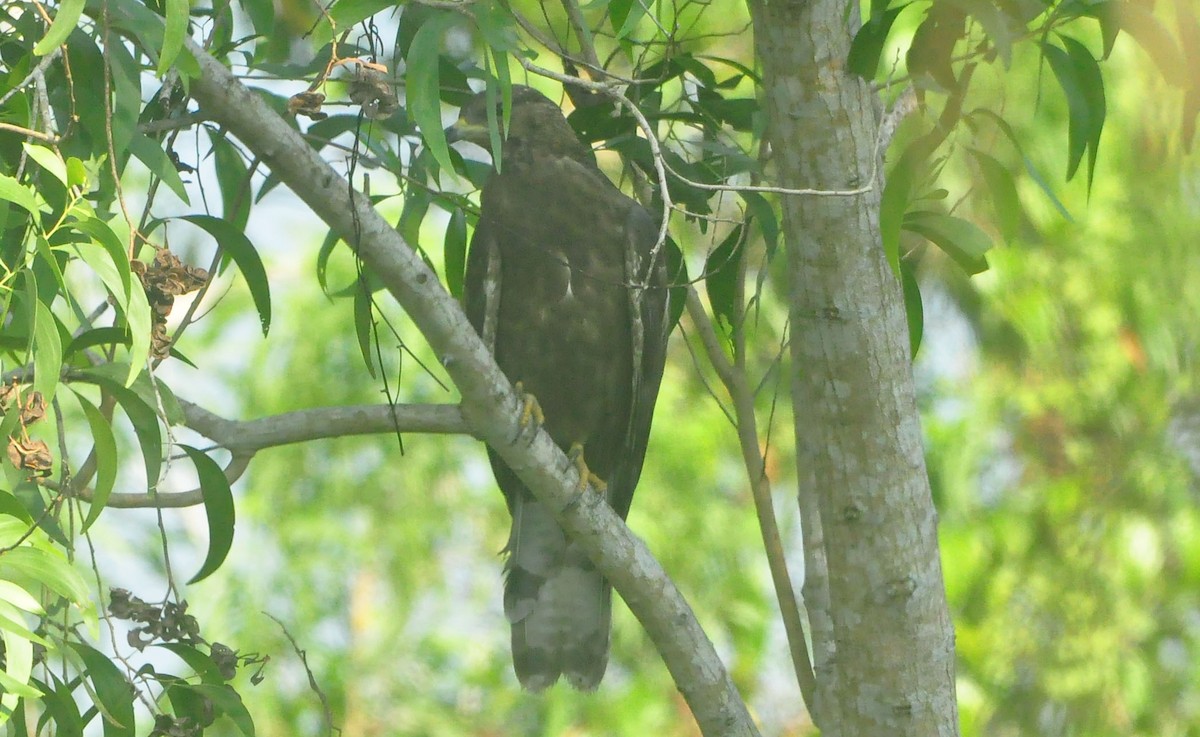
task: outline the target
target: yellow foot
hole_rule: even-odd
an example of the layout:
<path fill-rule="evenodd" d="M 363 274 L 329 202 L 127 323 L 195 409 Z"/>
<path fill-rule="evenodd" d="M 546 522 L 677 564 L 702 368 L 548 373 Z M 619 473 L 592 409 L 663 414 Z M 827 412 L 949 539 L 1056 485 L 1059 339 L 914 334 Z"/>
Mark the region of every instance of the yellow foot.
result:
<path fill-rule="evenodd" d="M 512 442 L 514 443 L 532 428 L 532 432 L 529 433 L 530 443 L 536 436 L 537 430 L 544 424 L 545 418 L 543 411 L 537 399 L 533 394 L 525 392 L 523 382 L 517 381 L 514 387 L 518 395 L 521 406 L 521 411 L 518 423 L 518 431 Z"/>
<path fill-rule="evenodd" d="M 577 488 L 577 492 L 583 492 L 589 485 L 599 493 L 605 493 L 607 489 L 606 482 L 590 471 L 585 461 L 583 445 L 577 442 L 572 444 L 567 454 L 568 458 L 575 466 L 579 475 L 579 484 Z"/>

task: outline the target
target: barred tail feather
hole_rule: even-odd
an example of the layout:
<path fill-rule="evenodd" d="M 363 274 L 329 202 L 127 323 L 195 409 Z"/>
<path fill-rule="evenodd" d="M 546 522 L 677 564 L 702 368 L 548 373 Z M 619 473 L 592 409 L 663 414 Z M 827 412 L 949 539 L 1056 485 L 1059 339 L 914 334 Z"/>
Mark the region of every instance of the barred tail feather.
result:
<path fill-rule="evenodd" d="M 575 543 L 569 541 L 548 510 L 538 502 L 526 497 L 515 500 L 505 588 L 505 613 L 511 624 L 514 668 L 522 687 L 532 691 L 542 691 L 563 676 L 577 689 L 594 690 L 605 673 L 608 657 L 611 614 L 611 588 Z"/>

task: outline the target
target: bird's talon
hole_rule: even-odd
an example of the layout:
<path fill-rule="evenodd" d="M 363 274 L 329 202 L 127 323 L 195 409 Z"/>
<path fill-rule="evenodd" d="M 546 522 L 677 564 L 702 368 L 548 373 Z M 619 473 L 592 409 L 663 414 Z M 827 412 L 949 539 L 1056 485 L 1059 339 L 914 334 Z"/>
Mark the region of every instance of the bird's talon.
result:
<path fill-rule="evenodd" d="M 537 399 L 533 394 L 525 392 L 523 382 L 517 381 L 514 386 L 520 403 L 521 412 L 518 421 L 518 431 L 511 442 L 514 443 L 532 428 L 533 431 L 529 433 L 529 441 L 531 445 L 537 434 L 537 430 L 544 424 L 545 418 L 544 413 Z"/>
<path fill-rule="evenodd" d="M 607 484 L 589 469 L 585 461 L 583 445 L 577 442 L 572 444 L 567 454 L 568 458 L 574 465 L 579 475 L 579 480 L 576 492 L 583 493 L 589 486 L 599 493 L 604 494 L 607 490 Z"/>

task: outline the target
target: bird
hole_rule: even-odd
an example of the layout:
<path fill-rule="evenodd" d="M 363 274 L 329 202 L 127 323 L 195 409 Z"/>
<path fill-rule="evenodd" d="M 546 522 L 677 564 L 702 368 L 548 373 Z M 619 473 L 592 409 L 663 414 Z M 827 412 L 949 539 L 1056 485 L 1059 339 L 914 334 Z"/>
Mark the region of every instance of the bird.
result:
<path fill-rule="evenodd" d="M 582 483 L 601 493 L 621 519 L 626 519 L 643 464 L 656 401 L 664 369 L 671 314 L 666 260 L 657 219 L 609 180 L 598 165 L 592 148 L 579 140 L 558 104 L 531 87 L 512 85 L 510 118 L 498 161 L 482 187 L 480 214 L 469 246 L 463 290 L 467 318 L 491 350 L 499 367 L 525 398 L 523 419 L 540 424 L 579 467 Z M 490 446 L 489 461 L 512 518 L 505 568 L 504 612 L 510 625 L 513 666 L 520 685 L 530 691 L 542 691 L 563 678 L 579 691 L 596 690 L 607 668 L 611 623 L 611 586 L 581 549 Z M 489 112 L 494 132 L 504 113 L 498 96 L 479 93 L 465 101 L 454 134 L 490 150 Z"/>

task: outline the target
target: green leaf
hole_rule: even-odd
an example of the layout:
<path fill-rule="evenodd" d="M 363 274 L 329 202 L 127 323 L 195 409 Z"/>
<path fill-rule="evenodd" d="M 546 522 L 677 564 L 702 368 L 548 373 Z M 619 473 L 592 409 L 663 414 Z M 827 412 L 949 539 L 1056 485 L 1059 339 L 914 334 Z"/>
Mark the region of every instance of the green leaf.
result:
<path fill-rule="evenodd" d="M 35 375 L 34 386 L 41 393 L 48 404 L 54 396 L 62 369 L 62 347 L 56 321 L 49 307 L 40 300 L 36 300 L 32 347 Z"/>
<path fill-rule="evenodd" d="M 97 345 L 108 346 L 120 345 L 129 346 L 131 342 L 128 330 L 123 327 L 102 327 L 85 331 L 73 338 L 64 350 L 64 361 L 69 360 L 75 353 Z"/>
<path fill-rule="evenodd" d="M 617 39 L 623 39 L 630 35 L 647 12 L 648 0 L 613 0 L 609 5 L 609 17 Z"/>
<path fill-rule="evenodd" d="M 33 664 L 33 642 L 14 632 L 0 631 L 5 649 L 4 669 L 0 671 L 0 693 L 4 693 L 0 700 L 5 714 L 11 712 L 19 698 L 37 698 L 41 696 L 40 692 L 29 685 Z"/>
<path fill-rule="evenodd" d="M 397 6 L 396 0 L 340 0 L 330 6 L 329 13 L 330 17 L 336 25 L 337 30 L 347 30 L 352 26 L 380 12 L 387 10 L 394 10 Z M 332 38 L 328 22 L 322 22 L 318 27 L 317 33 L 312 34 L 319 44 L 327 43 Z"/>
<path fill-rule="evenodd" d="M 682 251 L 674 240 L 669 235 L 664 245 L 664 255 L 667 267 L 669 290 L 669 315 L 668 328 L 673 329 L 680 319 L 685 309 L 689 282 L 686 264 Z"/>
<path fill-rule="evenodd" d="M 42 684 L 35 680 L 31 681 L 43 692 L 42 700 L 48 720 L 53 722 L 56 735 L 83 735 L 85 728 L 85 723 L 80 713 L 72 692 L 72 685 L 59 680 L 52 672 L 49 676 L 52 685 Z"/>
<path fill-rule="evenodd" d="M 263 38 L 269 38 L 274 30 L 276 12 L 273 0 L 243 0 L 241 5 L 249 17 L 257 34 Z M 340 6 L 344 3 L 338 2 L 335 7 Z"/>
<path fill-rule="evenodd" d="M 987 269 L 985 254 L 991 247 L 992 243 L 986 234 L 971 222 L 952 216 L 930 211 L 915 211 L 907 214 L 904 219 L 904 229 L 919 234 L 937 245 L 969 274 L 979 273 Z"/>
<path fill-rule="evenodd" d="M 222 133 L 210 129 L 209 134 L 214 154 L 216 174 L 222 200 L 222 219 L 244 232 L 248 221 L 251 203 L 249 170 L 241 155 Z"/>
<path fill-rule="evenodd" d="M 103 509 L 113 489 L 119 460 L 115 438 L 108 421 L 95 405 L 78 392 L 74 392 L 86 416 L 93 441 L 93 452 L 96 464 L 96 474 L 89 511 L 83 523 L 81 532 L 86 532 L 95 521 Z"/>
<path fill-rule="evenodd" d="M 0 200 L 6 200 L 14 203 L 25 209 L 36 219 L 39 214 L 37 201 L 31 188 L 24 186 L 17 179 L 0 173 Z"/>
<path fill-rule="evenodd" d="M 46 147 L 32 144 L 26 142 L 21 145 L 26 154 L 65 186 L 68 180 L 65 162 L 57 153 Z"/>
<path fill-rule="evenodd" d="M 132 277 L 129 259 L 123 242 L 108 225 L 95 218 L 86 218 L 72 223 L 72 228 L 90 237 L 92 241 L 103 249 L 108 258 L 103 259 L 85 244 L 78 245 L 75 250 L 82 260 L 95 271 L 122 309 L 127 308 L 131 287 Z"/>
<path fill-rule="evenodd" d="M 329 230 L 322 242 L 317 254 L 316 273 L 319 286 L 327 296 L 330 292 L 328 285 L 328 263 L 335 247 L 341 240 L 335 231 Z"/>
<path fill-rule="evenodd" d="M 106 49 L 114 96 L 110 124 L 113 149 L 116 153 L 117 163 L 123 167 L 128 158 L 133 139 L 139 136 L 146 137 L 136 130 L 141 107 L 140 66 L 123 44 L 108 44 Z M 162 27 L 157 16 L 140 6 L 140 11 L 146 12 L 157 26 Z M 143 145 L 143 154 L 153 161 L 153 155 Z M 152 163 L 143 159 L 147 167 L 154 171 Z M 155 144 L 154 149 L 162 150 Z M 110 12 L 113 6 L 109 4 Z"/>
<path fill-rule="evenodd" d="M 229 255 L 239 268 L 247 283 L 260 318 L 260 323 L 264 336 L 268 333 L 271 320 L 271 303 L 268 279 L 260 257 L 253 245 L 243 232 L 230 223 L 222 219 L 205 215 L 192 215 L 181 218 L 206 230 L 217 242 L 225 254 Z"/>
<path fill-rule="evenodd" d="M 19 609 L 0 598 L 0 631 L 12 633 L 32 642 L 45 646 L 50 646 L 49 642 L 44 638 L 36 634 L 25 624 L 23 615 Z"/>
<path fill-rule="evenodd" d="M 145 291 L 140 282 L 131 285 L 129 302 L 124 314 L 128 323 L 131 338 L 130 353 L 130 361 L 124 383 L 126 387 L 132 386 L 145 367 L 149 356 L 152 331 L 151 311 Z"/>
<path fill-rule="evenodd" d="M 132 687 L 114 663 L 106 656 L 83 642 L 73 642 L 68 645 L 77 653 L 83 662 L 85 670 L 91 683 L 103 717 L 103 737 L 135 737 L 134 692 Z"/>
<path fill-rule="evenodd" d="M 999 228 L 1005 239 L 1011 241 L 1017 236 L 1022 210 L 1017 191 L 1012 175 L 999 161 L 987 154 L 975 149 L 968 149 L 975 160 L 987 184 L 995 212 Z"/>
<path fill-rule="evenodd" d="M 233 541 L 235 522 L 235 509 L 230 486 L 222 468 L 205 453 L 186 445 L 180 445 L 194 463 L 199 479 L 200 489 L 204 502 L 209 531 L 209 545 L 206 558 L 201 568 L 187 583 L 192 584 L 204 579 L 218 569 L 227 556 Z"/>
<path fill-rule="evenodd" d="M 912 3 L 906 3 L 897 7 L 889 8 L 873 14 L 869 21 L 862 26 L 854 37 L 847 59 L 847 69 L 868 80 L 873 79 L 876 73 L 881 53 L 891 28 L 899 14 Z"/>
<path fill-rule="evenodd" d="M 255 729 L 253 721 L 240 696 L 234 689 L 227 685 L 221 685 L 197 684 L 186 687 L 197 692 L 209 699 L 218 712 L 230 718 L 244 737 L 255 737 Z"/>
<path fill-rule="evenodd" d="M 439 80 L 439 56 L 444 32 L 458 21 L 452 13 L 441 13 L 433 16 L 419 27 L 413 39 L 407 59 L 406 94 L 409 115 L 415 121 L 428 148 L 440 166 L 448 171 L 454 171 L 442 125 Z"/>
<path fill-rule="evenodd" d="M 84 164 L 80 159 L 73 157 L 68 157 L 66 162 L 68 186 L 85 188 L 88 183 L 88 175 L 87 170 Z"/>
<path fill-rule="evenodd" d="M 900 260 L 900 275 L 905 305 L 905 311 L 910 341 L 910 357 L 915 359 L 923 338 L 923 304 L 918 283 L 912 268 L 908 261 Z"/>
<path fill-rule="evenodd" d="M 740 266 L 743 250 L 744 240 L 743 236 L 744 226 L 740 224 L 733 228 L 723 240 L 707 257 L 704 269 L 706 289 L 717 324 L 725 330 L 727 335 L 731 332 L 735 321 L 741 312 L 741 305 L 737 304 L 737 286 L 741 273 Z"/>
<path fill-rule="evenodd" d="M 449 291 L 456 299 L 462 297 L 463 291 L 463 282 L 465 271 L 467 242 L 466 231 L 466 219 L 465 212 L 460 208 L 454 210 L 450 215 L 445 234 L 443 255 L 445 275 Z"/>
<path fill-rule="evenodd" d="M 1088 157 L 1088 191 L 1092 186 L 1096 159 L 1107 110 L 1103 79 L 1099 66 L 1086 47 L 1074 39 L 1063 35 L 1062 40 L 1067 50 L 1076 73 L 1077 80 L 1084 95 L 1089 112 L 1089 127 L 1087 131 Z"/>
<path fill-rule="evenodd" d="M 1065 95 L 1068 106 L 1068 164 L 1066 177 L 1068 181 L 1073 178 L 1088 146 L 1089 136 L 1092 127 L 1090 107 L 1080 79 L 1068 53 L 1061 49 L 1048 43 L 1042 43 L 1041 47 Z"/>
<path fill-rule="evenodd" d="M 79 573 L 73 569 L 63 553 L 55 549 L 44 549 L 23 545 L 7 550 L 0 558 L 0 579 L 10 581 L 36 595 L 42 585 L 76 605 L 85 606 L 89 600 L 89 589 Z"/>
<path fill-rule="evenodd" d="M 970 122 L 974 122 L 975 118 L 985 117 L 992 121 L 1005 135 L 1021 157 L 1027 172 L 1031 178 L 1038 186 L 1067 222 L 1073 222 L 1073 218 L 1055 194 L 1053 190 L 1023 150 L 1020 140 L 1008 122 L 994 112 L 985 108 L 977 108 L 964 117 Z"/>
<path fill-rule="evenodd" d="M 77 25 L 85 5 L 85 0 L 62 0 L 58 7 L 58 11 L 46 35 L 34 46 L 33 53 L 37 56 L 44 56 L 52 51 L 64 42 Z"/>
<path fill-rule="evenodd" d="M 187 664 L 201 679 L 203 683 L 218 686 L 225 682 L 216 664 L 209 654 L 204 653 L 190 645 L 179 643 L 159 643 L 154 646 L 172 652 Z"/>
<path fill-rule="evenodd" d="M 189 21 L 190 7 L 189 0 L 164 0 L 165 12 L 165 27 L 163 35 L 163 42 L 156 72 L 161 79 L 173 64 L 182 49 Z"/>
<path fill-rule="evenodd" d="M 761 194 L 754 192 L 739 192 L 762 235 L 764 240 L 767 258 L 772 259 L 777 249 L 780 233 L 776 210 Z"/>
<path fill-rule="evenodd" d="M 104 364 L 80 371 L 81 379 L 90 379 L 112 394 L 125 412 L 133 427 L 143 457 L 148 486 L 152 488 L 157 484 L 161 465 L 161 434 L 158 417 L 154 409 L 155 403 L 148 403 L 137 393 L 123 384 L 124 376 L 118 377 L 112 375 L 118 372 L 125 374 L 128 369 L 117 364 Z"/>
<path fill-rule="evenodd" d="M 354 290 L 354 322 L 357 339 L 360 351 L 369 374 L 373 378 L 377 378 L 372 352 L 372 338 L 374 330 L 374 321 L 370 290 L 365 279 L 360 279 Z"/>
<path fill-rule="evenodd" d="M 929 146 L 923 142 L 930 139 L 919 139 L 908 146 L 888 173 L 880 204 L 880 226 L 882 247 L 894 274 L 900 277 L 900 233 L 912 191 L 923 170 L 923 165 L 929 153 Z"/>
<path fill-rule="evenodd" d="M 154 174 L 161 178 L 163 182 L 169 186 L 173 193 L 186 203 L 191 202 L 185 186 L 174 163 L 164 150 L 159 142 L 139 132 L 134 132 L 128 144 L 129 151 L 138 159 Z"/>
<path fill-rule="evenodd" d="M 44 609 L 37 599 L 23 588 L 9 581 L 0 581 L 0 601 L 30 613 L 39 615 L 44 613 Z"/>

